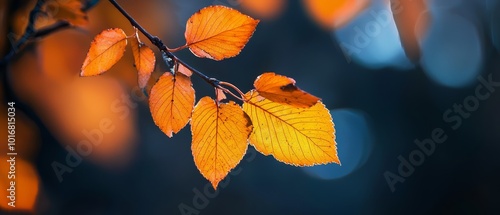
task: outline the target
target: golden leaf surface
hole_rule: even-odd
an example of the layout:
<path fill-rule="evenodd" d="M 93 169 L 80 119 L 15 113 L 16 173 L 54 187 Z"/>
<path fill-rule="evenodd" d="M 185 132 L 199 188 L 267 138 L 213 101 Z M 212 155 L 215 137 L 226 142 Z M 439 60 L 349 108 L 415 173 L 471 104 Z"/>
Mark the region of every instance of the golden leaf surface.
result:
<path fill-rule="evenodd" d="M 278 160 L 285 163 L 300 166 L 310 166 L 318 164 L 335 163 L 340 163 L 337 153 L 335 138 L 335 131 L 331 116 L 328 109 L 320 102 L 309 108 L 299 108 L 278 103 L 262 97 L 255 91 L 250 91 L 245 96 L 246 101 L 244 102 L 243 109 L 248 115 L 253 122 L 254 128 L 250 136 L 249 141 L 258 151 L 265 155 L 272 155 Z"/>

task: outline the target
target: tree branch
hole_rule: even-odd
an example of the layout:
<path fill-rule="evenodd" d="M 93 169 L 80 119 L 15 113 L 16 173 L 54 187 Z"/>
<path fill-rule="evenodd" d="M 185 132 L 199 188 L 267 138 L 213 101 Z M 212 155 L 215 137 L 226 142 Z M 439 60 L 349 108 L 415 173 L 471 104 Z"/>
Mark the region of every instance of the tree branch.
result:
<path fill-rule="evenodd" d="M 163 42 L 160 38 L 151 34 L 142 26 L 122 7 L 118 4 L 116 0 L 108 0 L 124 17 L 128 19 L 132 26 L 136 27 L 141 33 L 149 39 L 151 43 L 157 47 L 167 58 L 173 59 L 183 65 L 188 69 L 201 78 L 206 82 L 212 86 L 220 89 L 219 80 L 212 78 L 197 70 L 180 59 L 171 52 L 170 53 L 169 49 Z M 167 65 L 171 66 L 168 62 Z"/>
<path fill-rule="evenodd" d="M 45 2 L 45 0 L 38 0 L 34 8 L 30 11 L 29 20 L 28 24 L 23 34 L 18 41 L 15 42 L 9 52 L 0 62 L 0 65 L 6 64 L 9 61 L 18 53 L 20 49 L 26 45 L 30 41 L 37 38 L 41 38 L 57 31 L 73 27 L 69 22 L 62 20 L 57 22 L 53 24 L 39 29 L 35 29 L 35 22 L 38 15 L 42 12 L 41 9 Z M 94 7 L 100 0 L 88 0 L 83 4 L 82 11 L 87 11 Z"/>

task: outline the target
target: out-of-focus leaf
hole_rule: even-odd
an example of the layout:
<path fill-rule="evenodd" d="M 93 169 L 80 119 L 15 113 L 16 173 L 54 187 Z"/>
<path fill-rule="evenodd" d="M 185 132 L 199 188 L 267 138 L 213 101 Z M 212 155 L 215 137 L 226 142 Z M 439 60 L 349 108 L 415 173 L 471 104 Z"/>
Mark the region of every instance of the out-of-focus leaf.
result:
<path fill-rule="evenodd" d="M 266 19 L 270 19 L 275 17 L 281 13 L 285 8 L 288 1 L 286 0 L 241 0 L 240 2 L 242 8 L 248 11 L 253 15 L 255 15 L 258 17 Z"/>
<path fill-rule="evenodd" d="M 88 24 L 88 18 L 86 12 L 83 11 L 84 6 L 81 0 L 57 0 L 49 5 L 56 8 L 47 10 L 52 13 L 51 15 L 54 19 L 59 20 L 63 20 L 67 21 L 73 25 L 79 26 L 83 26 Z"/>
<path fill-rule="evenodd" d="M 401 42 L 407 56 L 411 61 L 416 62 L 420 59 L 421 52 L 419 42 L 424 35 L 428 27 L 431 17 L 427 7 L 426 0 L 414 0 L 410 1 L 404 0 L 391 0 L 391 7 L 395 22 L 398 29 L 399 34 Z"/>
<path fill-rule="evenodd" d="M 309 13 L 312 17 L 318 24 L 326 29 L 330 30 L 341 27 L 355 17 L 359 13 L 366 8 L 366 6 L 371 2 L 368 0 L 303 0 L 305 6 Z"/>

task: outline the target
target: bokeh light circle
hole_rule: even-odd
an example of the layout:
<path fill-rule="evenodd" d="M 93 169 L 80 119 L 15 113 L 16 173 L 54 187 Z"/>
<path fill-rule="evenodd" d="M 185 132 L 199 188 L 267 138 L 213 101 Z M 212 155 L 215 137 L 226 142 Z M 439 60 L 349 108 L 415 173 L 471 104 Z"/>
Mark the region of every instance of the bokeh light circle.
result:
<path fill-rule="evenodd" d="M 390 5 L 383 1 L 375 1 L 366 10 L 362 12 L 350 22 L 341 28 L 334 31 L 333 35 L 338 42 L 348 62 L 353 61 L 362 64 L 367 67 L 372 68 L 393 67 L 401 69 L 408 69 L 414 66 L 407 58 L 400 41 L 399 35 L 391 10 Z"/>
<path fill-rule="evenodd" d="M 480 71 L 483 59 L 482 43 L 476 28 L 472 23 L 463 17 L 443 11 L 439 17 L 435 17 L 427 35 L 422 42 L 422 67 L 431 79 L 440 84 L 449 87 L 463 87 L 473 82 Z"/>

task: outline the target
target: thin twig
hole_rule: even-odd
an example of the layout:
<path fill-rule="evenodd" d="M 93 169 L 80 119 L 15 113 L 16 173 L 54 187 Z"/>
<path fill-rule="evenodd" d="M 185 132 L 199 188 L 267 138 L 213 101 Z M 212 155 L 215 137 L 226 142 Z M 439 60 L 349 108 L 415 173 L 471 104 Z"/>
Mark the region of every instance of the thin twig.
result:
<path fill-rule="evenodd" d="M 171 52 L 176 52 L 184 49 L 188 47 L 185 45 L 175 48 L 171 49 L 168 48 L 168 51 Z"/>
<path fill-rule="evenodd" d="M 31 39 L 32 36 L 35 32 L 35 26 L 34 28 L 35 21 L 41 9 L 45 2 L 45 0 L 38 0 L 29 15 L 29 20 L 23 35 L 20 38 L 20 39 L 13 44 L 11 49 L 8 54 L 4 57 L 0 63 L 1 64 L 3 64 L 9 61 L 26 42 Z"/>
<path fill-rule="evenodd" d="M 48 26 L 46 26 L 37 30 L 35 28 L 35 22 L 37 17 L 40 13 L 43 6 L 46 0 L 38 0 L 34 8 L 30 11 L 29 20 L 28 24 L 23 34 L 18 41 L 15 42 L 9 52 L 0 62 L 0 65 L 5 64 L 11 60 L 19 51 L 23 47 L 30 41 L 37 38 L 41 38 L 57 31 L 72 27 L 73 27 L 68 21 L 62 20 Z M 83 6 L 82 11 L 87 11 L 94 7 L 100 0 L 87 0 Z"/>
<path fill-rule="evenodd" d="M 149 39 L 151 43 L 157 47 L 163 53 L 169 58 L 173 59 L 183 65 L 188 69 L 208 83 L 214 87 L 219 87 L 219 80 L 212 78 L 208 76 L 184 62 L 172 53 L 170 50 L 163 42 L 160 38 L 151 34 L 132 17 L 124 8 L 119 5 L 116 0 L 109 0 L 110 3 L 130 22 L 132 26 L 136 27 L 141 33 Z"/>

